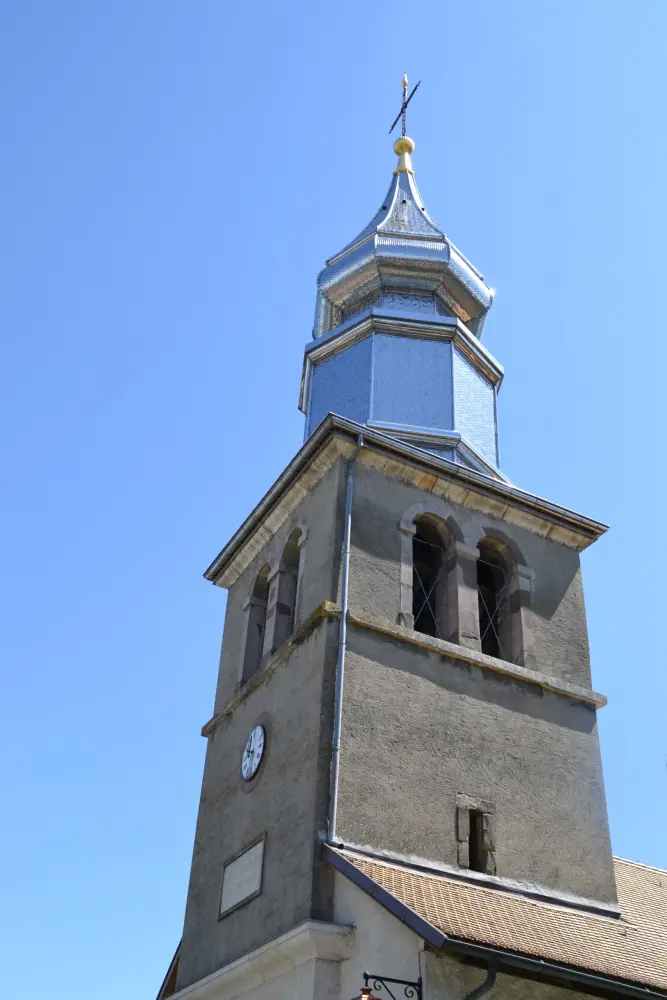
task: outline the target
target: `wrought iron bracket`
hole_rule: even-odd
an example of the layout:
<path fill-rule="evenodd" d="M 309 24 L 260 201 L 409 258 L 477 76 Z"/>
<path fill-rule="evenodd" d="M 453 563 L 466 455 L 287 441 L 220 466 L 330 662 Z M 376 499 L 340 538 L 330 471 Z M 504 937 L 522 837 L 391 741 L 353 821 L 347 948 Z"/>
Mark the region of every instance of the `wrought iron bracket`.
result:
<path fill-rule="evenodd" d="M 417 981 L 407 981 L 385 977 L 380 975 L 364 972 L 363 976 L 364 980 L 364 984 L 367 989 L 370 985 L 373 991 L 378 992 L 385 990 L 388 995 L 394 1000 L 399 1000 L 388 984 L 403 987 L 402 996 L 407 1000 L 422 1000 L 422 980 L 421 975 Z"/>

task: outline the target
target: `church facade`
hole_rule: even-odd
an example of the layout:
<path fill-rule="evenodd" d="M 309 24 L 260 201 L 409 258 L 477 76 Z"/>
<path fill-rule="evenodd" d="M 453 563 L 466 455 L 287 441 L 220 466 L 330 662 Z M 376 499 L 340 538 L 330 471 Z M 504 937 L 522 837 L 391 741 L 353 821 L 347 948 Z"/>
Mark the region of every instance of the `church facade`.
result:
<path fill-rule="evenodd" d="M 424 1000 L 537 997 L 551 1000 L 573 991 L 590 996 L 667 996 L 667 872 L 612 857 L 596 720 L 606 700 L 592 688 L 579 553 L 607 530 L 603 524 L 531 494 L 509 482 L 499 466 L 496 401 L 504 370 L 480 339 L 494 295 L 479 272 L 432 221 L 414 180 L 412 140 L 404 135 L 394 144 L 398 162 L 381 209 L 356 239 L 328 261 L 319 276 L 314 334 L 305 349 L 301 396 L 307 432 L 301 450 L 206 571 L 206 580 L 229 591 L 214 713 L 203 729 L 207 751 L 182 939 L 157 1000 L 348 1000 L 359 996 Z"/>

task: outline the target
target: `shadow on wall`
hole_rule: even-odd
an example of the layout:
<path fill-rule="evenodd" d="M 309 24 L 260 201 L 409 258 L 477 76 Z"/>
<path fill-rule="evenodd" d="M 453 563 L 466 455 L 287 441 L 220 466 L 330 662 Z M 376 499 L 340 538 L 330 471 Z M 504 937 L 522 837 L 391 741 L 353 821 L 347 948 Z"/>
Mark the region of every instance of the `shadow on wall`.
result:
<path fill-rule="evenodd" d="M 558 610 L 571 587 L 579 569 L 578 553 L 558 543 L 532 535 L 527 540 L 532 552 L 525 554 L 510 535 L 494 525 L 482 525 L 477 544 L 486 537 L 496 542 L 511 555 L 511 561 L 517 564 L 524 565 L 535 573 L 530 603 L 531 613 L 549 622 Z M 401 559 L 401 539 L 395 516 L 374 500 L 360 494 L 355 500 L 355 509 L 352 527 L 352 547 L 372 558 L 395 566 L 398 575 Z M 461 531 L 451 516 L 444 523 L 457 541 L 462 541 Z M 389 525 L 396 524 L 396 530 L 392 531 Z"/>
<path fill-rule="evenodd" d="M 513 539 L 500 529 L 485 526 L 483 530 L 484 536 L 494 540 L 507 547 L 517 562 L 535 571 L 535 575 L 530 605 L 531 612 L 549 622 L 560 607 L 579 570 L 579 557 L 575 551 L 551 541 L 538 539 L 548 550 L 538 564 L 525 557 Z"/>
<path fill-rule="evenodd" d="M 370 634 L 351 625 L 348 635 L 348 646 L 351 652 L 381 665 L 386 668 L 406 673 L 454 694 L 468 697 L 559 726 L 584 733 L 592 733 L 596 724 L 596 712 L 585 703 L 562 698 L 545 691 L 539 686 L 497 674 L 493 671 L 415 646 L 410 646 L 377 633 Z"/>

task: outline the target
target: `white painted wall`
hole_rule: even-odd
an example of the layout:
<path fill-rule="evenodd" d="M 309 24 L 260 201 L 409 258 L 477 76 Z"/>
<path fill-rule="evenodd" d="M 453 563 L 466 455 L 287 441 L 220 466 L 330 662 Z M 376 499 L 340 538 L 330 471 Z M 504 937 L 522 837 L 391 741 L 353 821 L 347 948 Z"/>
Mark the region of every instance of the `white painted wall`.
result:
<path fill-rule="evenodd" d="M 334 918 L 336 923 L 355 926 L 351 956 L 340 963 L 340 1000 L 348 1000 L 359 996 L 363 981 L 363 972 L 378 973 L 394 978 L 416 981 L 420 973 L 420 964 L 423 942 L 421 938 L 409 929 L 340 873 L 335 873 Z"/>

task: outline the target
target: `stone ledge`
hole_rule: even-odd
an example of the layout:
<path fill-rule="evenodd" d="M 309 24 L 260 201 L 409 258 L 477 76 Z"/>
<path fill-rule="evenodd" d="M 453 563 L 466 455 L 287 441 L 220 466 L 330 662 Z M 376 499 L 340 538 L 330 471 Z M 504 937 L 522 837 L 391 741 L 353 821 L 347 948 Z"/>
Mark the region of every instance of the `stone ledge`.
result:
<path fill-rule="evenodd" d="M 206 738 L 212 735 L 222 721 L 236 709 L 248 696 L 255 689 L 263 685 L 285 659 L 293 648 L 306 640 L 323 620 L 337 620 L 340 616 L 340 608 L 330 601 L 325 601 L 318 605 L 308 617 L 263 664 L 260 670 L 232 695 L 220 711 L 204 724 L 201 731 L 201 735 Z"/>
<path fill-rule="evenodd" d="M 607 704 L 607 697 L 592 690 L 553 677 L 538 671 L 489 656 L 473 649 L 423 634 L 369 614 L 363 611 L 350 608 L 348 612 L 348 623 L 445 656 L 518 680 L 528 683 L 557 694 L 601 708 Z M 334 621 L 340 618 L 341 608 L 331 601 L 322 601 L 303 623 L 265 663 L 260 671 L 246 682 L 202 728 L 201 735 L 206 738 L 212 735 L 224 719 L 229 715 L 258 687 L 264 684 L 286 658 L 293 647 L 302 643 L 323 621 Z"/>
<path fill-rule="evenodd" d="M 229 1000 L 289 972 L 310 961 L 317 959 L 341 962 L 352 955 L 354 928 L 349 926 L 315 921 L 306 921 L 286 933 L 174 994 L 172 1000 Z"/>
<path fill-rule="evenodd" d="M 511 678 L 529 683 L 558 694 L 590 704 L 597 708 L 604 707 L 607 703 L 606 697 L 591 690 L 550 676 L 538 671 L 489 656 L 478 651 L 426 635 L 357 610 L 350 609 L 348 613 L 348 623 L 377 632 L 406 643 L 480 667 Z"/>

